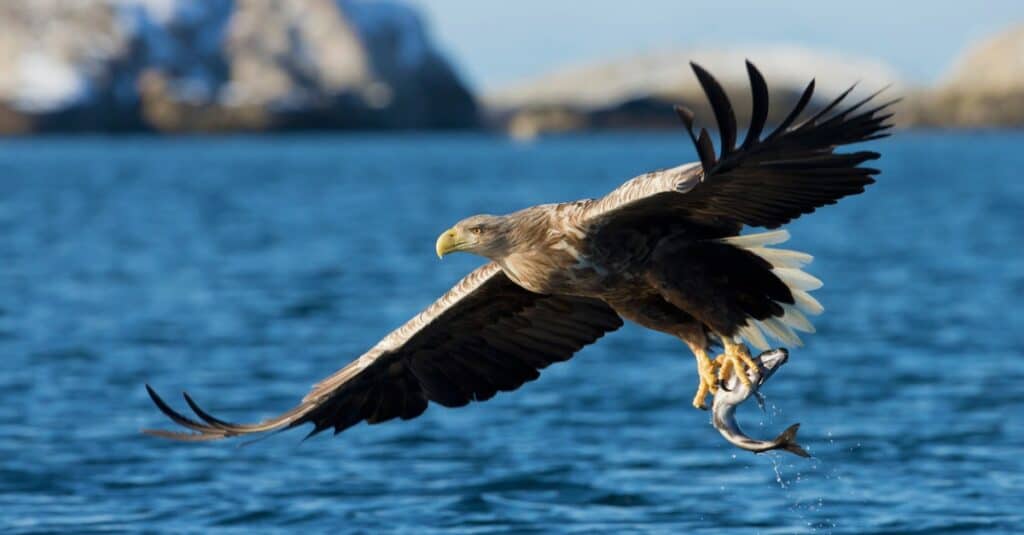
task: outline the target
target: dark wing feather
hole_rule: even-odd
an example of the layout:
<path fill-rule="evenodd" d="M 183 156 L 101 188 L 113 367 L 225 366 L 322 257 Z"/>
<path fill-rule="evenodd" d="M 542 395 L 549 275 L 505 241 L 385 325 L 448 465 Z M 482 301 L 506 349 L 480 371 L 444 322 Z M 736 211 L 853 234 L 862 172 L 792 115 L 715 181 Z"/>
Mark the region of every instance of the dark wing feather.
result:
<path fill-rule="evenodd" d="M 623 324 L 617 314 L 602 302 L 586 298 L 541 295 L 529 292 L 512 283 L 493 262 L 474 271 L 426 310 L 384 338 L 374 348 L 316 386 L 296 407 L 281 415 L 256 424 L 233 424 L 210 415 L 185 393 L 185 401 L 201 421 L 194 420 L 175 411 L 147 385 L 147 391 L 160 411 L 190 432 L 146 430 L 147 434 L 179 440 L 199 441 L 292 428 L 309 423 L 313 424 L 311 435 L 333 427 L 335 434 L 364 420 L 372 424 L 397 418 L 412 419 L 425 412 L 430 400 L 450 408 L 488 399 L 500 391 L 511 391 L 539 376 L 539 369 L 571 357 L 575 352 Z"/>
<path fill-rule="evenodd" d="M 710 102 L 716 121 L 719 126 L 719 131 L 721 142 L 721 156 L 724 157 L 734 151 L 737 132 L 736 118 L 730 101 L 721 85 L 705 70 L 695 63 L 691 62 L 691 66 Z"/>
<path fill-rule="evenodd" d="M 769 92 L 766 81 L 762 75 L 750 61 L 746 61 L 746 67 L 751 84 L 752 102 L 751 123 L 741 149 L 746 150 L 759 141 L 760 136 L 767 121 L 770 107 L 770 103 Z"/>
<path fill-rule="evenodd" d="M 660 221 L 683 221 L 705 229 L 708 235 L 728 235 L 737 233 L 745 226 L 776 228 L 819 207 L 834 203 L 840 198 L 862 192 L 879 171 L 859 165 L 880 155 L 867 150 L 838 155 L 834 150 L 840 146 L 888 136 L 888 108 L 895 100 L 861 112 L 861 107 L 876 97 L 876 93 L 844 109 L 839 106 L 854 88 L 846 90 L 809 118 L 793 126 L 811 99 L 814 89 L 813 80 L 806 88 L 794 108 L 771 134 L 760 138 L 767 119 L 769 102 L 767 86 L 761 73 L 748 61 L 747 67 L 753 101 L 751 122 L 747 136 L 738 149 L 734 147 L 737 129 L 733 108 L 720 84 L 703 68 L 693 64 L 694 71 L 707 96 L 718 125 L 722 146 L 717 157 L 706 130 L 702 128 L 698 137 L 693 135 L 693 112 L 677 106 L 677 113 L 686 127 L 700 157 L 700 167 L 683 166 L 638 177 L 588 206 L 588 219 L 602 229 L 617 224 L 634 225 L 645 218 Z"/>
<path fill-rule="evenodd" d="M 809 103 L 813 95 L 815 88 L 815 80 L 813 78 L 804 90 L 793 109 L 789 112 L 785 118 L 765 140 L 767 142 L 774 139 L 788 131 L 790 127 L 804 110 Z M 758 142 L 755 138 L 754 143 Z"/>

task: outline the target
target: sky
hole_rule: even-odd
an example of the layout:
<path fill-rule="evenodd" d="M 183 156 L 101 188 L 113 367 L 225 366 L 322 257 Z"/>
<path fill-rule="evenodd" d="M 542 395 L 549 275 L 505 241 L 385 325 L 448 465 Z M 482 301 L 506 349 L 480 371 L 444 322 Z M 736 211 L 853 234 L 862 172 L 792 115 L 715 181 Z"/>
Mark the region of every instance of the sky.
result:
<path fill-rule="evenodd" d="M 1017 23 L 1024 24 L 1024 0 L 910 0 L 865 0 L 849 1 L 773 0 L 769 1 L 703 0 L 405 0 L 421 9 L 430 24 L 434 39 L 472 85 L 485 92 L 567 66 L 648 51 L 697 46 L 751 45 L 760 43 L 793 44 L 879 59 L 889 64 L 910 83 L 938 82 L 967 45 Z"/>

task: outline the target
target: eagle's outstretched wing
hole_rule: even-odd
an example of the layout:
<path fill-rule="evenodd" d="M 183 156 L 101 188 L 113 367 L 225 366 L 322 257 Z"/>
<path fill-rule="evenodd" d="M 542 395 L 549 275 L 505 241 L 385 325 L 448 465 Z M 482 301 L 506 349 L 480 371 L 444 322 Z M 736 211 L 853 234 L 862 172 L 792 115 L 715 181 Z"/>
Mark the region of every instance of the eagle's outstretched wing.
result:
<path fill-rule="evenodd" d="M 603 302 L 588 298 L 543 295 L 530 292 L 510 281 L 496 264 L 490 263 L 470 273 L 432 305 L 386 337 L 366 353 L 320 383 L 292 409 L 276 417 L 254 424 L 232 424 L 209 415 L 185 393 L 186 401 L 202 422 L 185 416 L 172 409 L 147 385 L 147 389 L 157 407 L 174 422 L 193 432 L 146 430 L 147 434 L 180 440 L 201 441 L 296 427 L 312 422 L 311 435 L 332 427 L 336 433 L 364 420 L 372 424 L 396 418 L 409 419 L 422 415 L 430 400 L 451 408 L 489 399 L 499 391 L 511 391 L 540 376 L 538 371 L 555 362 L 567 360 L 577 351 L 623 324 L 618 315 Z"/>
<path fill-rule="evenodd" d="M 795 123 L 813 95 L 814 81 L 809 84 L 788 116 L 769 134 L 762 137 L 769 111 L 768 87 L 763 77 L 753 64 L 746 62 L 752 93 L 752 119 L 744 141 L 737 147 L 737 125 L 732 106 L 721 86 L 707 71 L 695 64 L 691 65 L 711 105 L 720 133 L 720 151 L 717 156 L 707 129 L 693 132 L 693 112 L 681 107 L 675 108 L 697 149 L 701 163 L 646 174 L 631 180 L 589 206 L 585 218 L 595 226 L 630 224 L 653 218 L 687 222 L 719 235 L 735 235 L 745 226 L 775 228 L 846 196 L 862 192 L 879 170 L 859 165 L 879 157 L 877 152 L 861 151 L 844 154 L 834 153 L 838 146 L 887 136 L 890 102 L 863 109 L 878 93 L 835 112 L 853 88 L 849 89 L 808 119 Z"/>

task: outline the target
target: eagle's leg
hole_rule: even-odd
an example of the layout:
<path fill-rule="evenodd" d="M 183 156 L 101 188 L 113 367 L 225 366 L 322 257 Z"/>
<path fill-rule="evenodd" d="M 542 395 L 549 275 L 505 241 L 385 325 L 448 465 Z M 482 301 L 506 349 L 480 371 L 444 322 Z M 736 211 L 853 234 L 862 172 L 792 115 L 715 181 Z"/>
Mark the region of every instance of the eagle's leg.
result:
<path fill-rule="evenodd" d="M 695 408 L 702 409 L 706 409 L 705 399 L 708 394 L 713 394 L 717 391 L 717 387 L 719 379 L 718 368 L 718 363 L 709 358 L 706 351 L 702 348 L 692 348 L 697 361 L 697 366 L 699 378 L 699 385 L 692 403 Z"/>
<path fill-rule="evenodd" d="M 740 381 L 746 386 L 750 386 L 750 380 L 748 374 L 748 370 L 753 369 L 757 370 L 757 365 L 752 358 L 745 344 L 735 342 L 729 337 L 722 337 L 725 353 L 716 357 L 715 361 L 717 365 L 718 379 L 722 381 L 728 380 L 731 373 L 736 373 Z"/>
<path fill-rule="evenodd" d="M 707 351 L 708 341 L 704 326 L 696 322 L 688 321 L 677 327 L 676 335 L 684 342 L 695 356 L 699 380 L 698 387 L 692 402 L 694 407 L 702 410 L 706 408 L 705 399 L 708 394 L 714 394 L 718 388 L 718 363 L 709 358 Z"/>

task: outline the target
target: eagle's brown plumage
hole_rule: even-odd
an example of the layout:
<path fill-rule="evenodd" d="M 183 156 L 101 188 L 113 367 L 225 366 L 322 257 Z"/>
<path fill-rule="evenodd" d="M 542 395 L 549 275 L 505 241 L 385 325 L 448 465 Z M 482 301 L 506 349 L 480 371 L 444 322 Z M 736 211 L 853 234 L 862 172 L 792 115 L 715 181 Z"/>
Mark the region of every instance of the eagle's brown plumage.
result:
<path fill-rule="evenodd" d="M 720 150 L 716 155 L 707 129 L 694 134 L 692 112 L 676 108 L 696 147 L 701 162 L 637 176 L 601 199 L 532 207 L 506 216 L 475 216 L 464 220 L 438 238 L 438 254 L 465 250 L 492 260 L 468 275 L 441 298 L 347 366 L 318 384 L 295 408 L 275 418 L 251 425 L 229 424 L 206 413 L 186 395 L 186 400 L 201 421 L 178 414 L 147 386 L 153 401 L 170 419 L 193 432 L 146 431 L 154 435 L 183 440 L 209 440 L 313 424 L 312 434 L 332 427 L 337 433 L 363 420 L 372 423 L 419 416 L 431 401 L 455 407 L 514 389 L 538 377 L 538 370 L 563 360 L 622 324 L 621 317 L 680 338 L 695 352 L 703 381 L 694 404 L 701 406 L 708 389 L 713 389 L 706 351 L 712 340 L 726 346 L 725 370 L 744 365 L 741 339 L 765 348 L 765 332 L 787 343 L 799 343 L 794 330 L 813 331 L 804 314 L 821 312 L 820 304 L 807 294 L 821 283 L 801 270 L 810 255 L 768 247 L 786 240 L 785 231 L 738 236 L 743 226 L 775 228 L 843 197 L 862 192 L 879 171 L 860 165 L 879 156 L 871 151 L 835 154 L 835 147 L 887 136 L 888 103 L 864 109 L 874 95 L 838 111 L 849 90 L 809 118 L 796 122 L 813 94 L 813 80 L 785 120 L 764 136 L 769 104 L 767 86 L 761 74 L 748 62 L 753 103 L 752 120 L 744 140 L 737 145 L 737 127 L 731 104 L 717 81 L 696 64 L 692 67 L 711 104 L 719 130 Z"/>

